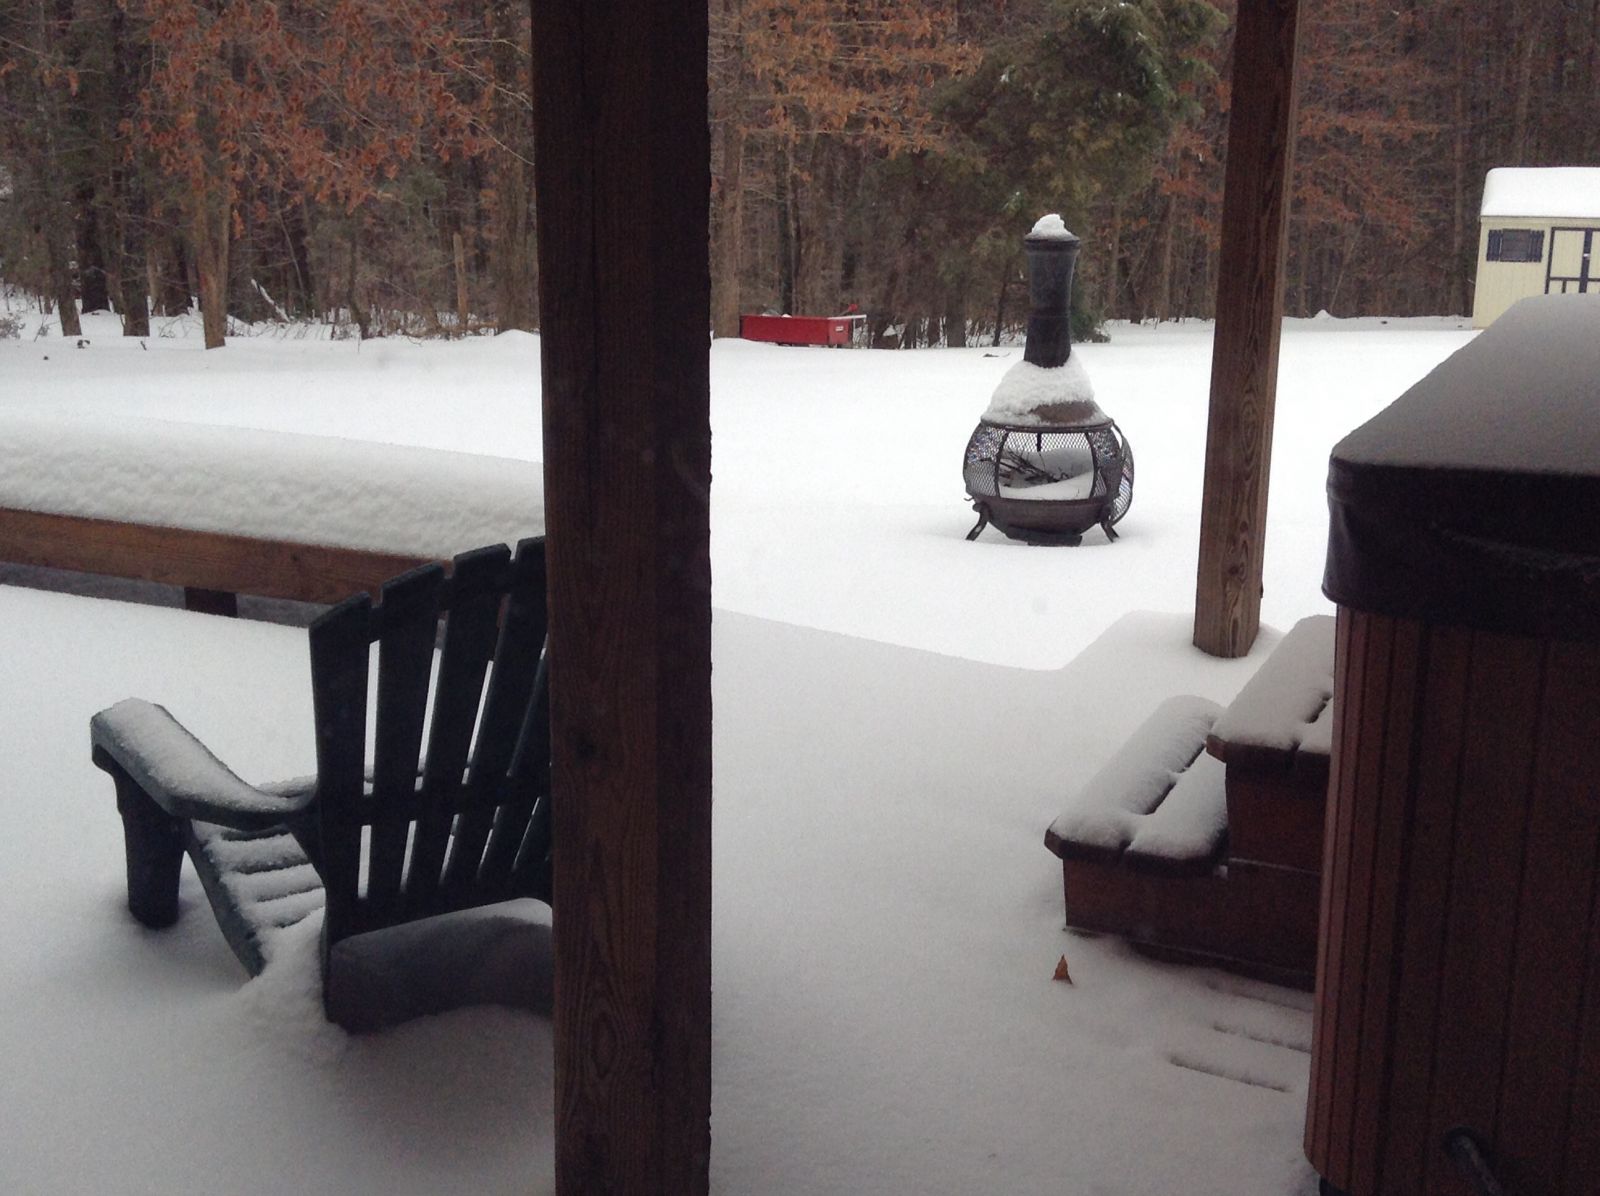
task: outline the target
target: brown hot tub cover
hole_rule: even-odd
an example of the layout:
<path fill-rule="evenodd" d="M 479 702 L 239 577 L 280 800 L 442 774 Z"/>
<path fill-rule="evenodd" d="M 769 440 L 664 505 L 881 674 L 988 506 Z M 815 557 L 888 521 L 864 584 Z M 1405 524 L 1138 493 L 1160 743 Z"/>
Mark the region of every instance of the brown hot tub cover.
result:
<path fill-rule="evenodd" d="M 1600 640 L 1600 295 L 1553 295 L 1524 300 L 1387 409 L 1347 436 L 1333 449 L 1328 486 L 1331 519 L 1324 592 L 1341 607 L 1480 629 L 1559 639 Z"/>

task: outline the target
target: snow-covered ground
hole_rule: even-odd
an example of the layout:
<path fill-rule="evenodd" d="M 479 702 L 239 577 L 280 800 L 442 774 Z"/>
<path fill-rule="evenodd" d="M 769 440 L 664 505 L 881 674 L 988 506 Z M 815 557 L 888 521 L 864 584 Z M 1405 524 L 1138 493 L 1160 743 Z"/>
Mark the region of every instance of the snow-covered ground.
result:
<path fill-rule="evenodd" d="M 1300 1151 L 1310 1021 L 1304 995 L 1142 959 L 1117 942 L 1062 933 L 1058 864 L 1041 840 L 1068 795 L 1165 696 L 1183 691 L 1228 700 L 1278 635 L 1269 628 L 1250 661 L 1215 662 L 1188 646 L 1209 367 L 1209 325 L 1114 328 L 1111 343 L 1078 347 L 1100 402 L 1134 441 L 1139 470 L 1133 506 L 1114 545 L 1091 531 L 1081 549 L 1027 548 L 990 532 L 969 544 L 959 458 L 974 421 L 1020 348 L 868 353 L 718 343 L 713 349 L 716 773 L 714 1189 L 722 1193 L 1201 1193 L 1284 1196 L 1315 1190 Z M 22 1192 L 512 1192 L 548 1188 L 551 1113 L 549 1023 L 500 1009 L 467 1010 L 354 1040 L 320 1020 L 313 942 L 291 942 L 263 977 L 246 984 L 190 879 L 175 930 L 142 932 L 123 910 L 120 835 L 109 782 L 88 764 L 87 718 L 97 708 L 134 692 L 165 703 L 246 778 L 303 773 L 311 754 L 304 635 L 291 629 L 0 587 L 1 903 L 7 928 L 0 958 L 0 1190 Z M 517 336 L 452 344 L 241 338 L 208 355 L 191 336 L 123 342 L 106 323 L 80 348 L 56 338 L 0 341 L 0 419 L 59 419 L 63 428 L 139 418 L 332 437 L 538 461 L 536 338 Z M 1319 610 L 1328 448 L 1472 335 L 1454 320 L 1291 322 L 1281 365 L 1263 617 L 1277 630 Z M 1065 952 L 1075 984 L 1050 979 Z"/>
<path fill-rule="evenodd" d="M 1132 510 L 1110 546 L 1095 531 L 1073 552 L 1047 551 L 1006 540 L 990 529 L 975 545 L 963 541 L 973 522 L 962 488 L 961 455 L 975 422 L 1022 347 L 886 352 L 802 350 L 738 341 L 718 341 L 713 350 L 713 580 L 718 608 L 1016 667 L 1061 668 L 1128 608 L 1186 611 L 1192 604 L 1209 380 L 1210 324 L 1112 327 L 1112 340 L 1076 347 L 1101 405 L 1131 438 L 1139 468 Z M 317 436 L 318 457 L 330 456 L 325 437 L 481 455 L 484 481 L 515 497 L 511 460 L 540 461 L 537 338 L 522 334 L 452 343 L 317 341 L 297 329 L 293 336 L 234 337 L 224 351 L 203 353 L 186 321 L 158 321 L 171 334 L 134 343 L 118 336 L 114 317 L 88 317 L 86 346 L 34 336 L 37 317 L 20 340 L 0 341 L 0 433 L 9 421 L 34 435 L 41 414 L 59 422 L 63 437 L 102 437 L 101 454 L 126 453 L 141 426 L 154 451 L 185 452 L 199 472 L 218 470 L 219 441 L 204 426 Z M 1320 595 L 1327 449 L 1472 336 L 1467 319 L 1288 321 L 1277 408 L 1263 618 L 1279 628 L 1326 605 Z M 252 530 L 260 512 L 216 502 L 217 487 L 165 478 L 144 499 L 118 460 L 96 470 L 92 452 L 73 466 L 80 491 L 72 509 L 147 517 L 149 509 L 179 510 L 186 501 L 202 525 Z M 239 474 L 266 476 L 270 461 L 287 453 L 282 436 L 240 436 Z M 296 487 L 274 490 L 287 522 L 324 529 L 338 520 L 319 510 L 291 510 Z M 359 483 L 382 458 L 366 443 L 350 451 L 347 474 Z M 332 501 L 339 484 L 297 488 L 303 509 Z M 406 530 L 404 511 L 387 509 L 402 524 L 368 538 L 387 548 Z M 395 453 L 395 471 L 420 476 L 416 453 Z M 14 504 L 22 478 L 0 477 L 0 499 Z M 164 423 L 201 424 L 162 440 Z"/>

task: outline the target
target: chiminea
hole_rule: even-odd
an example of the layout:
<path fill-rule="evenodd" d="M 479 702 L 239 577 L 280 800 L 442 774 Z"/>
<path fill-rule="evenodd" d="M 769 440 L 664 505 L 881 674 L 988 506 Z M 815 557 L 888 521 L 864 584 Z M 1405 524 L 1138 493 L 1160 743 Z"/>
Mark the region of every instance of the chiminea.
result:
<path fill-rule="evenodd" d="M 1071 352 L 1069 303 L 1073 273 L 1081 242 L 1055 214 L 1041 218 L 1024 240 L 1029 269 L 1031 306 L 1024 357 L 1004 375 L 967 446 L 964 461 L 965 485 L 979 521 L 966 538 L 973 541 L 990 522 L 1007 536 L 1034 544 L 1080 544 L 1083 532 L 1098 523 L 1109 539 L 1117 538 L 1113 528 L 1131 505 L 1134 471 L 1131 445 L 1095 401 L 1088 376 Z"/>

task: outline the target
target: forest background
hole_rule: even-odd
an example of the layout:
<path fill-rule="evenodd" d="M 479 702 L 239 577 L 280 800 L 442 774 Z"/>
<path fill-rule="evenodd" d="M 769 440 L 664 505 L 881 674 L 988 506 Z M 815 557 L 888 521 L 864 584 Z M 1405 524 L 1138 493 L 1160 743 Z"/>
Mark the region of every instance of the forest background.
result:
<path fill-rule="evenodd" d="M 208 346 L 222 344 L 232 321 L 323 321 L 350 335 L 447 335 L 538 326 L 528 4 L 490 0 L 0 0 L 0 278 L 57 312 L 62 333 L 77 336 L 77 311 L 116 310 L 128 335 L 149 336 L 152 319 L 201 308 Z M 740 312 L 867 313 L 873 344 L 915 346 L 997 337 L 1026 318 L 1020 240 L 1038 214 L 1057 210 L 1084 240 L 1075 301 L 1079 336 L 1103 320 L 1210 316 L 1215 294 L 1234 0 L 711 0 L 713 326 L 718 335 L 737 335 Z M 1300 95 L 1287 291 L 1290 314 L 1455 314 L 1469 310 L 1483 176 L 1490 166 L 1600 163 L 1600 0 L 1302 0 Z"/>

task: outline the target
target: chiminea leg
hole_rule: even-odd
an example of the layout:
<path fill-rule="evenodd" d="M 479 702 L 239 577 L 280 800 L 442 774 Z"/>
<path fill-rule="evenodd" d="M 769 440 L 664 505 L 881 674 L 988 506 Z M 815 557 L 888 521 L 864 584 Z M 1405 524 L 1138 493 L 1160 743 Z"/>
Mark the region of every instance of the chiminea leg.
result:
<path fill-rule="evenodd" d="M 987 525 L 989 520 L 986 512 L 980 512 L 978 522 L 965 538 L 968 542 L 976 539 Z"/>

